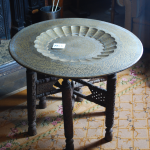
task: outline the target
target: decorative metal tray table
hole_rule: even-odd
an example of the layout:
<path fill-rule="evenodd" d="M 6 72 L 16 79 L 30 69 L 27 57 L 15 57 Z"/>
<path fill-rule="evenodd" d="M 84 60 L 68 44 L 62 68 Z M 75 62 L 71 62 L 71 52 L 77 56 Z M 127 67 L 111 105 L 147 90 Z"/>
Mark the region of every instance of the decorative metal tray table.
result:
<path fill-rule="evenodd" d="M 41 22 L 30 26 L 19 32 L 12 40 L 10 44 L 10 52 L 13 58 L 20 64 L 35 71 L 59 77 L 70 78 L 86 78 L 109 74 L 123 70 L 131 66 L 141 57 L 142 53 L 142 45 L 139 39 L 134 35 L 130 32 L 116 25 L 114 25 L 104 22 L 95 20 L 74 18 L 72 19 L 59 19 L 51 21 Z M 65 43 L 66 45 L 65 49 L 60 50 L 52 49 L 53 43 Z"/>
<path fill-rule="evenodd" d="M 97 20 L 73 18 L 71 19 L 60 19 L 42 22 L 27 27 L 14 36 L 10 43 L 10 53 L 12 56 L 18 63 L 27 68 L 27 94 L 28 124 L 29 126 L 28 131 L 29 135 L 36 135 L 36 98 L 40 99 L 39 106 L 42 109 L 46 107 L 46 96 L 54 93 L 62 92 L 63 109 L 64 125 L 66 141 L 66 150 L 74 150 L 73 137 L 73 121 L 72 110 L 74 105 L 74 101 L 82 101 L 83 98 L 107 108 L 105 113 L 106 117 L 105 123 L 106 125 L 105 141 L 111 141 L 113 137 L 112 130 L 114 120 L 114 116 L 116 84 L 116 73 L 129 67 L 138 61 L 142 55 L 143 49 L 141 42 L 137 37 L 127 30 L 115 25 Z M 92 84 L 93 83 L 101 81 L 103 75 L 105 76 L 107 81 L 107 89 L 102 89 Z M 90 96 L 81 94 L 81 86 L 87 86 L 91 92 Z M 66 46 L 62 49 L 58 48 L 60 43 Z M 63 78 L 62 86 L 59 84 L 58 79 Z M 87 82 L 82 78 L 90 78 L 91 80 Z M 59 88 L 54 88 L 53 84 L 54 85 Z M 69 79 L 73 79 L 70 83 Z"/>

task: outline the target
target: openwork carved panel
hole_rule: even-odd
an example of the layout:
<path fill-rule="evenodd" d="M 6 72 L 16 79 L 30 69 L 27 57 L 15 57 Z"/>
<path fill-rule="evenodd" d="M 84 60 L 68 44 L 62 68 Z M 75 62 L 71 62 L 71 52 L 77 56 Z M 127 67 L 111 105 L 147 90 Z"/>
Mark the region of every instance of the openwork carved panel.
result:
<path fill-rule="evenodd" d="M 52 86 L 58 81 L 50 81 L 52 82 L 45 83 L 37 84 L 37 92 L 36 90 L 37 95 L 42 94 L 47 92 L 51 92 L 49 91 L 56 89 Z"/>
<path fill-rule="evenodd" d="M 106 102 L 105 101 L 106 92 L 96 88 L 90 88 L 90 89 L 92 93 L 90 96 L 93 100 L 102 102 Z"/>

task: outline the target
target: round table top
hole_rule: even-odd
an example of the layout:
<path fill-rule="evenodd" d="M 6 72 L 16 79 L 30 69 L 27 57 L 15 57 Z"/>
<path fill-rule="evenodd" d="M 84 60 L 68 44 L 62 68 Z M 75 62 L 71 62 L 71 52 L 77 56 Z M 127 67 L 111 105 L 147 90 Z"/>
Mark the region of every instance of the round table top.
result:
<path fill-rule="evenodd" d="M 89 78 L 101 76 L 119 72 L 133 65 L 139 60 L 142 55 L 143 51 L 143 47 L 139 39 L 133 34 L 129 31 L 119 26 L 101 21 L 89 19 L 77 18 L 68 18 L 66 19 L 58 19 L 46 21 L 34 24 L 25 28 L 15 35 L 12 39 L 9 46 L 10 54 L 18 63 L 27 68 L 35 71 L 53 76 L 65 78 Z M 54 49 L 53 46 L 54 43 L 59 44 L 57 43 L 66 44 L 64 49 Z"/>

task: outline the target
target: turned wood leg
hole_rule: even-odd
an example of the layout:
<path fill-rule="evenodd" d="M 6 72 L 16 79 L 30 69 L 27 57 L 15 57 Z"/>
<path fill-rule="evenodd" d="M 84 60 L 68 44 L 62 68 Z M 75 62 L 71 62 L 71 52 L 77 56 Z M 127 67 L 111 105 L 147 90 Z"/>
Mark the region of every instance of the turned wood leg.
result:
<path fill-rule="evenodd" d="M 106 129 L 105 138 L 107 141 L 111 141 L 113 139 L 112 130 L 113 132 L 112 128 L 114 123 L 114 112 L 115 102 L 116 86 L 116 74 L 112 74 L 114 75 L 108 75 L 107 82 L 107 87 L 106 102 L 106 120 L 105 125 L 106 123 Z"/>
<path fill-rule="evenodd" d="M 39 103 L 39 108 L 41 109 L 45 109 L 46 107 L 46 97 L 44 96 L 38 99 L 40 100 Z"/>
<path fill-rule="evenodd" d="M 72 98 L 73 92 L 71 84 L 69 80 L 65 79 L 64 80 L 62 83 L 62 95 L 63 109 L 64 125 L 64 129 L 66 140 L 66 150 L 74 150 L 73 137 L 73 123 L 72 108 Z"/>
<path fill-rule="evenodd" d="M 36 127 L 36 81 L 37 77 L 36 76 L 36 72 L 32 71 L 28 69 L 27 70 L 26 74 L 27 78 L 27 102 L 28 118 L 28 134 L 32 136 L 37 134 Z"/>

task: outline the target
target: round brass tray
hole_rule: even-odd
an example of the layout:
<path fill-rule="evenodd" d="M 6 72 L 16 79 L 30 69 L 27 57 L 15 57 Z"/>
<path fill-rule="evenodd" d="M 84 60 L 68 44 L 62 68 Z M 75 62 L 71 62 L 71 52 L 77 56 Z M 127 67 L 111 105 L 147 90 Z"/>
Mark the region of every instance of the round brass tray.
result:
<path fill-rule="evenodd" d="M 42 54 L 42 55 L 51 58 L 49 59 L 57 60 L 65 62 L 83 62 L 92 61 L 96 59 L 101 59 L 109 56 L 117 48 L 116 46 L 117 44 L 114 38 L 109 34 L 102 30 L 98 30 L 97 28 L 92 28 L 85 26 L 63 26 L 61 27 L 57 27 L 53 29 L 50 29 L 45 32 L 42 33 L 38 36 L 34 42 L 35 43 L 34 47 L 38 49 L 36 50 Z M 52 49 L 53 43 L 65 43 L 66 45 L 65 49 L 63 50 L 56 49 L 56 50 Z"/>
<path fill-rule="evenodd" d="M 100 21 L 88 19 L 73 18 L 65 19 L 59 19 L 48 21 L 38 23 L 27 27 L 14 36 L 10 43 L 10 53 L 15 60 L 20 64 L 29 69 L 39 72 L 54 76 L 66 78 L 84 78 L 95 77 L 109 74 L 118 72 L 123 70 L 129 67 L 135 63 L 139 60 L 143 52 L 143 48 L 141 43 L 139 39 L 134 35 L 130 32 L 125 29 L 115 25 L 108 23 Z M 63 49 L 52 49 L 53 43 L 65 43 L 66 47 Z"/>

